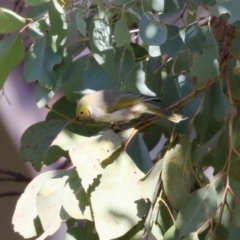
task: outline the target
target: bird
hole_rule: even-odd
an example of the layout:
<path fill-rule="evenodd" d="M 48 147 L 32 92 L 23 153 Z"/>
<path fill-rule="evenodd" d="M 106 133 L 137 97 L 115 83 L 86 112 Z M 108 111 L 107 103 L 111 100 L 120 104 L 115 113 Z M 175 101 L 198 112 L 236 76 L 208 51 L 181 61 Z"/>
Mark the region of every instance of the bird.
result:
<path fill-rule="evenodd" d="M 169 120 L 175 123 L 185 120 L 187 117 L 170 111 L 166 109 L 162 108 L 155 104 L 161 102 L 160 98 L 153 96 L 149 96 L 134 92 L 126 90 L 101 90 L 84 96 L 78 101 L 76 111 L 76 119 L 92 118 L 98 121 L 107 122 L 117 122 L 128 121 L 139 118 L 145 113 L 160 116 Z"/>

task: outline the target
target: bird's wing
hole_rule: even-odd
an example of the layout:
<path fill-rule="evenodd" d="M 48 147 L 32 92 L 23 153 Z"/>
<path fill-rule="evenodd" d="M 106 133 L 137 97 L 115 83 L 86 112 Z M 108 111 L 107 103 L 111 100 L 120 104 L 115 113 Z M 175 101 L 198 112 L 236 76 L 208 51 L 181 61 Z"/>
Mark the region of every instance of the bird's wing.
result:
<path fill-rule="evenodd" d="M 124 91 L 116 97 L 116 95 L 114 96 L 116 100 L 116 101 L 111 104 L 111 107 L 108 108 L 108 112 L 111 113 L 121 109 L 129 107 L 139 103 L 151 101 L 155 101 L 160 102 L 160 99 L 156 97 L 143 95 L 144 94 L 139 94 L 134 92 L 128 91 Z"/>

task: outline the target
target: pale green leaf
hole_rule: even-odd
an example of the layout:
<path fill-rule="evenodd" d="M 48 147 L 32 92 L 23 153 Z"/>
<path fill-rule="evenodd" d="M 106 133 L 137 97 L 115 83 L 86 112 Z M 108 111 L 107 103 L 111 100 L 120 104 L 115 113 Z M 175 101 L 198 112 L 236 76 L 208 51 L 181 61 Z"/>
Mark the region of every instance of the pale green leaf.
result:
<path fill-rule="evenodd" d="M 143 177 L 143 173 L 139 171 L 131 158 L 124 152 L 120 150 L 118 153 L 113 155 L 110 159 L 112 163 L 107 166 L 102 172 L 102 175 L 100 179 L 100 183 L 91 194 L 91 201 L 94 214 L 95 224 L 100 239 L 113 239 L 122 236 L 140 221 L 140 215 L 144 214 L 144 207 L 146 205 L 141 199 L 138 185 L 137 183 L 139 179 Z M 142 212 L 138 212 L 138 209 Z M 145 215 L 147 210 L 145 209 Z"/>
<path fill-rule="evenodd" d="M 191 192 L 191 188 L 193 184 L 193 176 L 191 164 L 191 150 L 190 148 L 191 144 L 189 139 L 183 138 L 179 143 L 166 153 L 163 160 L 162 179 L 165 192 L 171 204 L 174 209 L 179 210 L 183 203 Z"/>
<path fill-rule="evenodd" d="M 38 240 L 42 240 L 46 239 L 46 237 L 51 235 L 56 232 L 59 227 L 60 227 L 62 220 L 60 216 L 60 211 L 62 206 L 63 200 L 63 192 L 65 184 L 69 176 L 65 171 L 61 176 L 59 175 L 54 178 L 47 180 L 43 185 L 38 193 L 36 201 L 36 205 L 38 214 L 41 221 L 44 232 L 41 236 L 36 239 Z"/>
<path fill-rule="evenodd" d="M 80 179 L 82 179 L 82 185 L 86 192 L 91 184 L 92 184 L 95 178 L 102 172 L 103 168 L 101 164 L 104 160 L 108 159 L 115 151 L 121 147 L 121 139 L 113 132 L 110 130 L 100 134 L 92 137 L 74 149 L 72 149 L 69 153 L 71 159 L 78 172 Z"/>
<path fill-rule="evenodd" d="M 156 195 L 156 191 L 158 191 L 158 187 L 160 183 L 159 178 L 160 180 L 160 176 L 162 169 L 162 165 L 163 163 L 160 159 L 145 176 L 141 180 L 140 179 L 138 184 L 139 184 L 141 191 L 140 193 L 142 198 L 146 199 L 147 197 L 153 204 L 155 193 Z"/>
<path fill-rule="evenodd" d="M 26 21 L 26 19 L 20 16 L 12 11 L 9 10 L 4 8 L 0 8 L 0 34 L 4 34 L 14 32 L 20 30 L 24 25 Z"/>
<path fill-rule="evenodd" d="M 70 216 L 75 219 L 87 219 L 91 221 L 92 221 L 92 217 L 89 204 L 89 200 L 86 193 L 83 188 L 81 184 L 81 181 L 78 176 L 76 171 L 74 169 L 68 181 L 66 184 L 63 193 L 63 207 L 69 216 Z"/>
<path fill-rule="evenodd" d="M 41 223 L 37 226 L 36 222 L 38 215 L 38 214 L 36 206 L 36 198 L 39 191 L 42 186 L 47 180 L 56 176 L 63 173 L 63 171 L 61 170 L 52 170 L 54 171 L 49 171 L 42 174 L 36 177 L 29 183 L 24 192 L 19 199 L 17 203 L 15 211 L 13 217 L 12 222 L 14 226 L 14 231 L 18 232 L 25 238 L 29 238 L 37 236 L 38 234 L 42 232 L 42 228 Z"/>
<path fill-rule="evenodd" d="M 192 193 L 186 200 L 180 209 L 177 218 L 176 223 L 176 227 L 180 232 L 180 237 L 185 236 L 190 233 L 196 231 L 206 224 L 207 221 L 211 218 L 213 213 L 217 210 L 218 204 L 218 200 L 214 185 L 211 184 Z"/>
<path fill-rule="evenodd" d="M 154 11 L 161 12 L 165 11 L 164 10 L 165 1 L 163 0 L 152 0 L 151 3 L 151 5 Z"/>

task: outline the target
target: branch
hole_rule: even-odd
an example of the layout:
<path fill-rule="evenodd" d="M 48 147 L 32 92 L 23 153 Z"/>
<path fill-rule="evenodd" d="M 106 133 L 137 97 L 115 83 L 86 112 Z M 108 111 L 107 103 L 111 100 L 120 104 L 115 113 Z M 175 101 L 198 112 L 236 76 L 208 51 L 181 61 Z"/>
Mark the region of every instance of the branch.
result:
<path fill-rule="evenodd" d="M 13 192 L 8 192 L 2 193 L 0 194 L 0 198 L 5 197 L 14 196 L 18 196 L 22 194 L 24 192 L 17 192 L 11 191 Z"/>
<path fill-rule="evenodd" d="M 9 176 L 7 177 L 0 177 L 0 183 L 2 180 L 2 182 L 6 181 L 21 182 L 25 182 L 29 183 L 32 179 L 32 178 L 26 176 L 18 172 L 15 172 L 7 170 L 0 170 L 0 174 L 3 174 Z"/>

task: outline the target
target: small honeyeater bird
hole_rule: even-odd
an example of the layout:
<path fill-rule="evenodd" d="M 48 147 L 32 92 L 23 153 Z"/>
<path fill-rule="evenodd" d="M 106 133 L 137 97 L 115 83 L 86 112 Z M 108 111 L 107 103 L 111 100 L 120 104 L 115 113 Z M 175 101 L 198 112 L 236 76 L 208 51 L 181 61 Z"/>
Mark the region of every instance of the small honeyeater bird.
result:
<path fill-rule="evenodd" d="M 152 96 L 148 96 L 141 94 L 125 90 L 102 90 L 94 93 L 83 96 L 78 102 L 76 112 L 77 118 L 88 118 L 90 117 L 96 120 L 106 122 L 114 122 L 127 121 L 138 118 L 145 113 L 156 115 L 166 118 L 171 121 L 177 123 L 183 120 L 187 119 L 187 117 L 174 113 L 168 110 L 161 108 L 153 102 L 160 102 L 159 98 Z"/>

